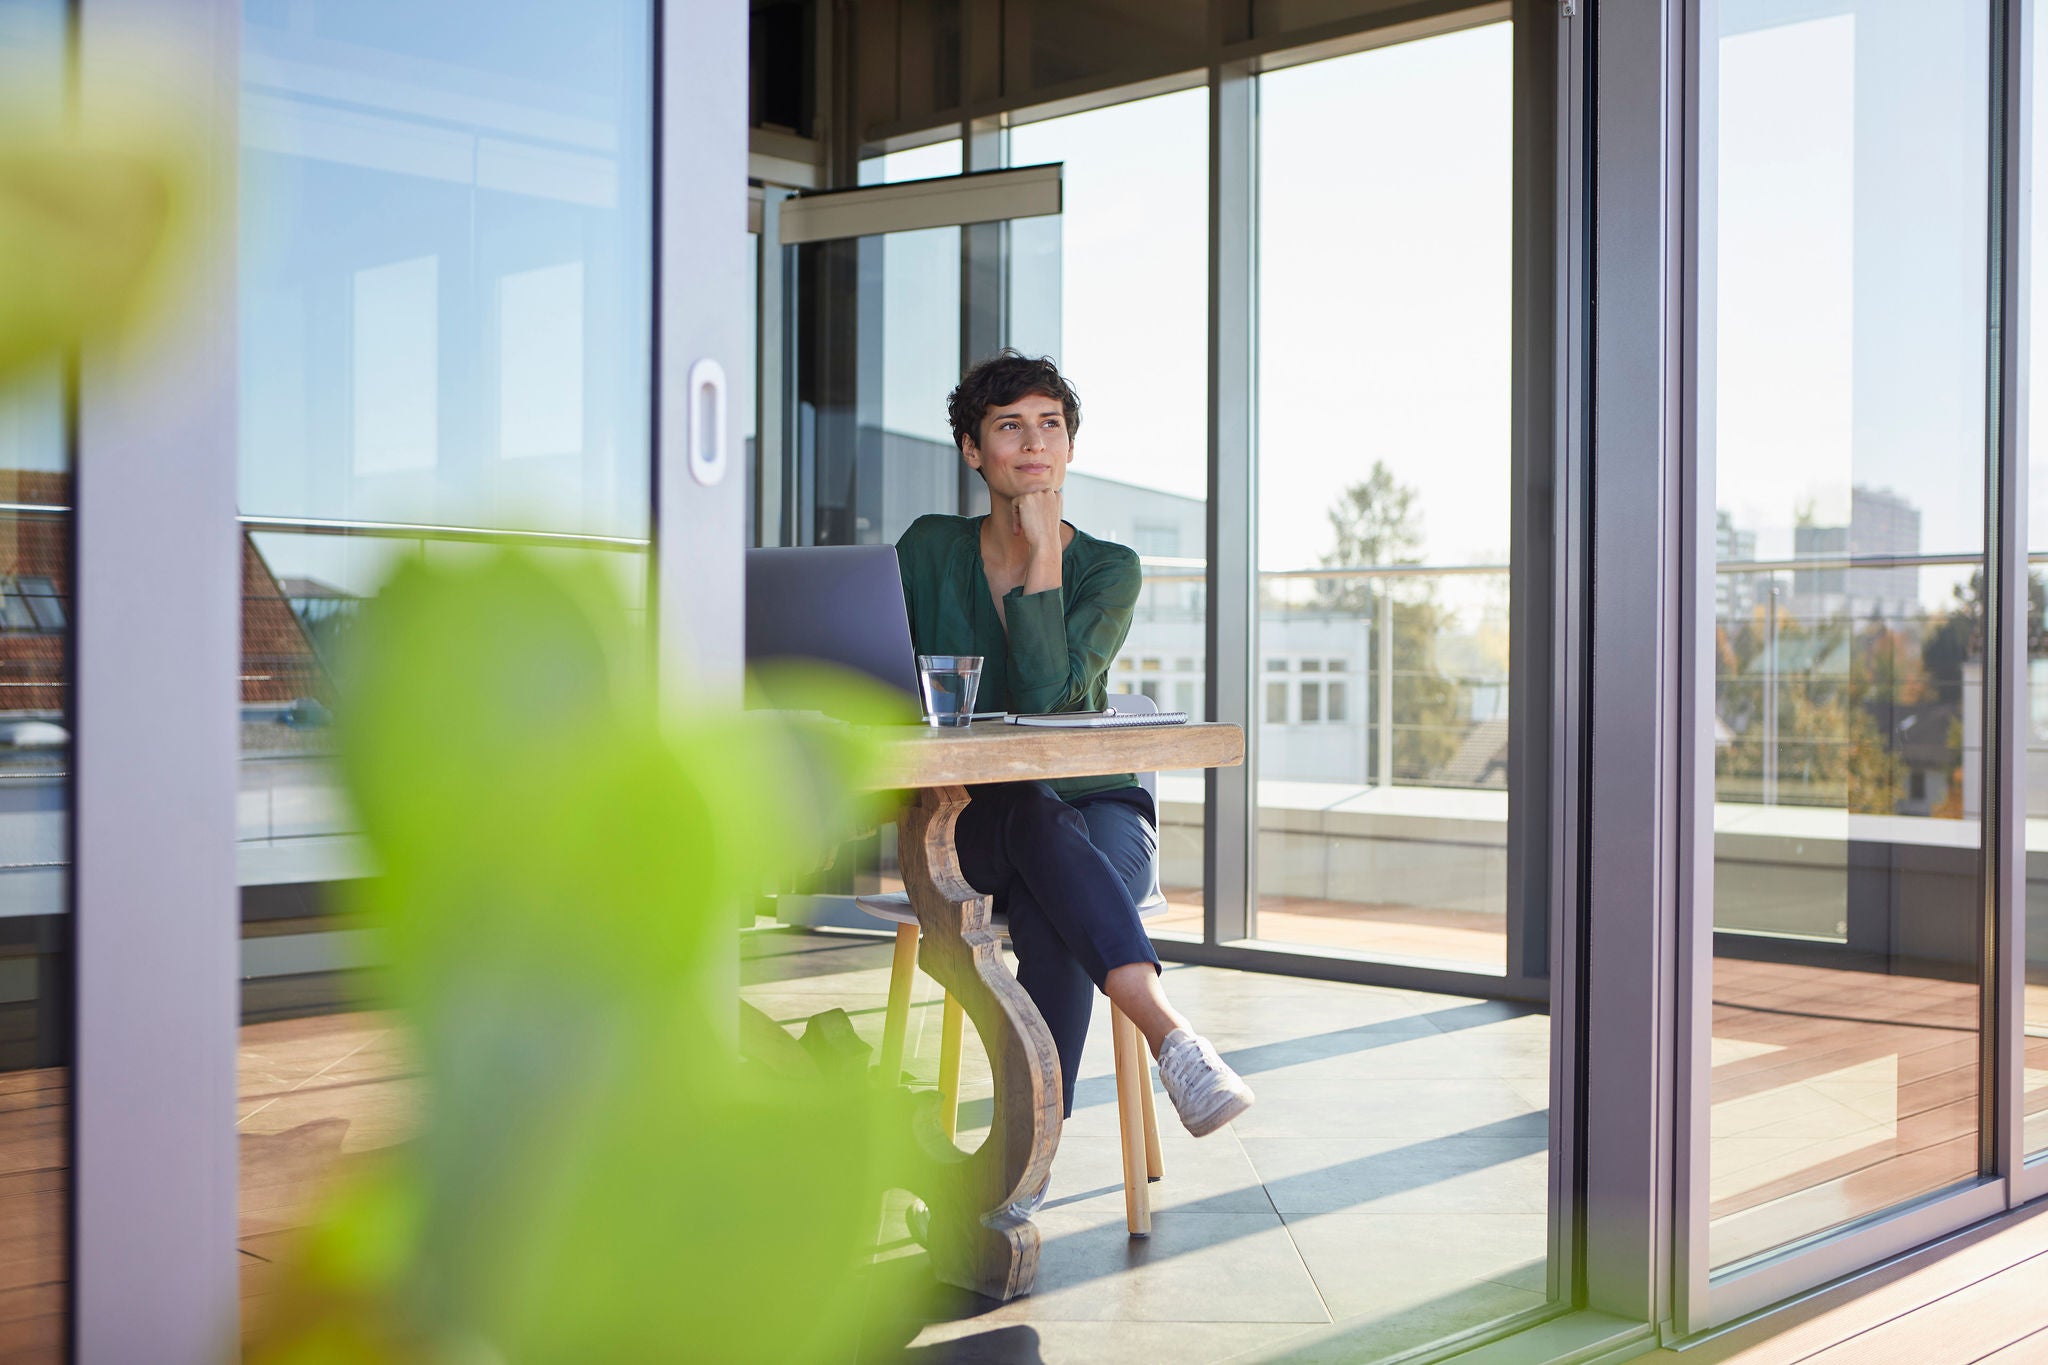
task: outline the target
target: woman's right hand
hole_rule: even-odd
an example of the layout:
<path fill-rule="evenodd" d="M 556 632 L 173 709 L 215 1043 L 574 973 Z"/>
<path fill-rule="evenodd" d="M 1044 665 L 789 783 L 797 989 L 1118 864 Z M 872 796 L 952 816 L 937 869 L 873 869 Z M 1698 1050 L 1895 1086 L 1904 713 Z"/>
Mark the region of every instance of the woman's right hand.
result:
<path fill-rule="evenodd" d="M 1061 548 L 1062 538 L 1063 494 L 1058 488 L 1024 493 L 1013 502 L 1014 531 L 1022 536 L 1034 551 L 1042 547 Z"/>

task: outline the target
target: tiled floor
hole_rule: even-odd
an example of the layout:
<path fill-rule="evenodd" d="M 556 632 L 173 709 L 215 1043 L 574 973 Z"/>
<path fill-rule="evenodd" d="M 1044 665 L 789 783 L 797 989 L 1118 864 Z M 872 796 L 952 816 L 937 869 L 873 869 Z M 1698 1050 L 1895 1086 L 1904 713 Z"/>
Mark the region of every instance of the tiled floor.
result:
<path fill-rule="evenodd" d="M 1039 1224 L 1045 1237 L 1035 1293 L 1002 1306 L 961 1294 L 941 1301 L 937 1321 L 878 1325 L 868 1355 L 919 1361 L 1209 1361 L 1263 1357 L 1325 1340 L 1339 1323 L 1360 1359 L 1393 1352 L 1544 1304 L 1548 1018 L 1521 1006 L 1184 966 L 1167 967 L 1169 994 L 1257 1088 L 1260 1104 L 1233 1127 L 1200 1142 L 1185 1136 L 1161 1099 L 1165 1179 L 1153 1186 L 1154 1232 L 1149 1242 L 1129 1239 L 1124 1218 L 1105 1008 L 1099 1013 Z M 823 1008 L 846 1008 L 867 1040 L 878 1043 L 890 960 L 883 940 L 775 932 L 750 936 L 745 996 L 792 1028 Z M 921 976 L 905 1069 L 920 1083 L 936 1078 L 939 993 Z M 963 1144 L 986 1122 L 987 1068 L 970 1040 L 963 1081 Z M 920 1273 L 921 1254 L 894 1228 L 887 1232 L 904 1274 Z"/>

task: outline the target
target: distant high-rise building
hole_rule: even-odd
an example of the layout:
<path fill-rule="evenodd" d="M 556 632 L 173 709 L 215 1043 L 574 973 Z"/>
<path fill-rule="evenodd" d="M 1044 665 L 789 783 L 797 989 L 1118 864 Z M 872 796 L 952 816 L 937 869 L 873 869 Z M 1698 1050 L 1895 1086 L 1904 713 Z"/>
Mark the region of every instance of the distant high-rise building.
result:
<path fill-rule="evenodd" d="M 1754 573 L 1737 572 L 1716 574 L 1716 617 L 1723 621 L 1733 621 L 1747 614 L 1754 606 L 1764 588 L 1764 576 Z M 1756 558 L 1756 536 L 1754 532 L 1736 529 L 1730 512 L 1722 508 L 1716 515 L 1716 563 L 1752 561 Z"/>
<path fill-rule="evenodd" d="M 1890 622 L 1916 614 L 1919 602 L 1919 568 L 1908 565 L 1849 565 L 1841 561 L 1918 555 L 1920 549 L 1921 511 L 1891 490 L 1853 486 L 1848 526 L 1799 526 L 1794 531 L 1794 556 L 1803 559 L 1830 559 L 1835 564 L 1796 571 L 1793 576 L 1793 611 L 1812 620 L 1843 615 L 1861 621 L 1876 617 Z"/>

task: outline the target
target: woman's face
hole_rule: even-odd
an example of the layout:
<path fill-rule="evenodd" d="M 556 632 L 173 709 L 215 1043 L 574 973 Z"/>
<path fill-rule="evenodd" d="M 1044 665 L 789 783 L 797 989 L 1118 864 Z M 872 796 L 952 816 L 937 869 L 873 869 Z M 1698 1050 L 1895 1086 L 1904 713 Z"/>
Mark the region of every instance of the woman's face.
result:
<path fill-rule="evenodd" d="M 970 467 L 980 470 L 992 494 L 1014 498 L 1030 492 L 1061 488 L 1073 452 L 1062 403 L 1057 398 L 1035 393 L 990 409 L 980 423 L 981 441 L 967 440 L 962 453 Z"/>

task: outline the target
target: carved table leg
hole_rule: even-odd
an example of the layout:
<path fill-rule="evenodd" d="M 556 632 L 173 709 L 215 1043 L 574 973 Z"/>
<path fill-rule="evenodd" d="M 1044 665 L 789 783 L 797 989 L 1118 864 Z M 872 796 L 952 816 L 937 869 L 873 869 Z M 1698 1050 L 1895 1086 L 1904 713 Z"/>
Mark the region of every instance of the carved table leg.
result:
<path fill-rule="evenodd" d="M 899 859 L 907 890 L 921 926 L 919 963 L 964 1008 L 988 1051 L 994 1082 L 994 1111 L 988 1139 L 975 1154 L 962 1153 L 934 1122 L 917 1125 L 919 1142 L 932 1167 L 925 1196 L 931 1211 L 930 1251 L 937 1278 L 1002 1301 L 1029 1292 L 1036 1277 L 1039 1229 L 1007 1207 L 1037 1189 L 1049 1171 L 1061 1126 L 1061 1076 L 1052 1037 L 1038 1010 L 1005 965 L 990 920 L 990 900 L 972 889 L 960 872 L 953 836 L 955 819 L 969 799 L 965 787 L 924 789 L 899 825 Z"/>

